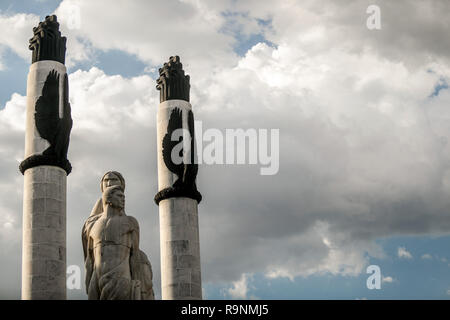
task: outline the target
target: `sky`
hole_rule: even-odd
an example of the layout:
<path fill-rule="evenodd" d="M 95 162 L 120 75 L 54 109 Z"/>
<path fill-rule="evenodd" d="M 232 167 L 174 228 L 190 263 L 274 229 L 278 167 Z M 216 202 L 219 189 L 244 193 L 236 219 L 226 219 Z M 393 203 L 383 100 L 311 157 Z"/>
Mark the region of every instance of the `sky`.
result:
<path fill-rule="evenodd" d="M 158 69 L 172 55 L 179 55 L 186 73 L 191 76 L 191 101 L 197 121 L 201 121 L 203 130 L 250 129 L 279 129 L 279 170 L 273 175 L 260 175 L 260 164 L 201 164 L 196 184 L 204 199 L 198 206 L 203 290 L 204 299 L 450 299 L 450 90 L 450 20 L 450 2 L 444 0 L 398 1 L 376 0 L 322 1 L 215 0 L 113 1 L 56 0 L 0 1 L 0 109 L 0 299 L 20 299 L 23 177 L 17 168 L 24 156 L 26 81 L 32 53 L 27 49 L 33 28 L 49 14 L 56 14 L 67 42 L 66 64 L 68 68 L 73 122 L 69 155 L 74 171 L 68 176 L 67 222 L 67 264 L 79 266 L 84 276 L 80 230 L 100 194 L 100 180 L 105 171 L 119 170 L 126 179 L 127 214 L 136 217 L 140 224 L 142 249 L 153 264 L 155 297 L 161 298 L 158 208 L 152 200 L 157 191 L 156 121 L 159 93 L 155 88 Z M 369 289 L 367 267 L 376 264 L 382 273 L 380 289 Z M 368 7 L 375 4 L 380 10 L 380 28 L 370 29 L 366 21 L 373 15 Z M 86 299 L 84 279 L 80 289 L 68 289 L 68 299 Z"/>

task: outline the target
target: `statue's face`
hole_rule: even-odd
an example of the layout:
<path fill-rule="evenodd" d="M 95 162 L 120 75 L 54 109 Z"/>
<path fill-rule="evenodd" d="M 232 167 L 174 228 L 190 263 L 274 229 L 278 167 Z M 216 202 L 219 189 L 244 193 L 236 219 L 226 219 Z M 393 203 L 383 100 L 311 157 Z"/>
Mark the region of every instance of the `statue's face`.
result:
<path fill-rule="evenodd" d="M 113 207 L 123 209 L 125 205 L 125 196 L 122 190 L 115 190 L 111 195 L 109 201 Z"/>
<path fill-rule="evenodd" d="M 107 187 L 115 186 L 116 185 L 121 186 L 121 182 L 119 178 L 114 174 L 112 173 L 108 173 L 104 178 L 102 184 L 103 182 L 103 190 L 106 190 Z"/>

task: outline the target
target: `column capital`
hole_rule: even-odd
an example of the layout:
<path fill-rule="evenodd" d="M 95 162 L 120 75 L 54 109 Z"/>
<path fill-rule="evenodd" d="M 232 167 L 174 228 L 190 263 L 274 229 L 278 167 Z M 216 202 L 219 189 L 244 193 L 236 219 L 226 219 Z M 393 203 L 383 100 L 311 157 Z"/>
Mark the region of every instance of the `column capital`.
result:
<path fill-rule="evenodd" d="M 190 79 L 189 75 L 185 75 L 179 56 L 172 56 L 167 63 L 164 63 L 163 67 L 159 69 L 159 77 L 157 80 L 157 84 L 156 88 L 160 91 L 160 102 L 163 102 L 167 100 L 175 100 L 175 99 L 188 101 L 189 103 Z"/>
<path fill-rule="evenodd" d="M 38 26 L 33 28 L 34 36 L 29 41 L 29 49 L 32 50 L 32 63 L 45 60 L 50 60 L 59 62 L 65 65 L 66 41 L 66 37 L 62 37 L 56 15 L 46 16 L 45 21 L 40 22 Z"/>

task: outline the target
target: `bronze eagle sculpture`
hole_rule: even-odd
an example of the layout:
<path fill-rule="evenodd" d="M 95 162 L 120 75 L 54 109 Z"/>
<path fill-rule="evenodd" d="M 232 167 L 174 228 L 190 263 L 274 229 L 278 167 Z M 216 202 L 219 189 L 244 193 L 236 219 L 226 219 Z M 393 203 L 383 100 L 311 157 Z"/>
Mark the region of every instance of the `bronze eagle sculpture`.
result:
<path fill-rule="evenodd" d="M 60 119 L 59 104 L 60 99 L 59 94 L 59 82 L 60 76 L 55 70 L 51 70 L 47 77 L 42 90 L 42 95 L 37 99 L 35 107 L 35 122 L 38 133 L 44 139 L 48 141 L 50 145 L 47 149 L 43 151 L 42 155 L 50 158 L 54 158 L 57 163 L 62 164 L 67 160 L 68 146 L 69 148 L 70 133 L 73 123 L 71 115 L 71 107 L 69 102 L 68 81 L 67 73 L 64 77 L 63 94 L 63 103 L 62 116 Z"/>
<path fill-rule="evenodd" d="M 190 142 L 189 150 L 180 149 L 178 156 L 181 159 L 189 159 L 186 164 L 183 160 L 179 163 L 172 158 L 172 154 L 176 146 L 183 142 L 183 136 L 179 136 L 178 140 L 173 137 L 175 130 L 183 128 L 183 111 L 179 108 L 173 108 L 168 122 L 167 131 L 162 141 L 162 154 L 165 166 L 178 177 L 174 182 L 171 187 L 166 188 L 157 193 L 155 197 L 155 201 L 158 205 L 161 200 L 173 197 L 187 197 L 195 200 L 199 203 L 202 197 L 196 186 L 196 178 L 198 171 L 198 167 L 195 147 L 194 124 L 194 119 L 193 112 L 189 109 L 187 119 Z M 188 157 L 182 157 L 186 151 Z"/>
<path fill-rule="evenodd" d="M 194 125 L 193 111 L 189 110 L 188 115 L 188 128 L 190 136 L 190 149 L 188 152 L 189 163 L 185 163 L 183 162 L 178 164 L 173 161 L 172 156 L 172 152 L 175 146 L 182 142 L 183 138 L 181 135 L 178 141 L 173 139 L 173 134 L 175 130 L 182 128 L 182 110 L 178 108 L 174 108 L 171 113 L 168 124 L 167 131 L 162 142 L 162 150 L 164 162 L 168 169 L 177 176 L 178 179 L 174 182 L 172 187 L 176 189 L 196 190 L 196 184 L 195 182 L 198 171 L 198 165 L 196 162 L 195 152 Z M 184 149 L 181 149 L 179 154 L 180 158 L 183 158 Z"/>

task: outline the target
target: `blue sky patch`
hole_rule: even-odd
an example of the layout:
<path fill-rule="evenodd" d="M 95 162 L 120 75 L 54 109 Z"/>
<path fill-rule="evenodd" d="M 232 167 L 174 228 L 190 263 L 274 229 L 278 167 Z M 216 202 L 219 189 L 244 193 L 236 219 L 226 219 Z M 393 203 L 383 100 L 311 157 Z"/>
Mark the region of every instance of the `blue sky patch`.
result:
<path fill-rule="evenodd" d="M 287 278 L 268 279 L 262 274 L 256 274 L 248 278 L 248 285 L 247 298 L 274 299 L 370 299 L 450 299 L 450 254 L 448 250 L 450 242 L 450 236 L 433 237 L 429 236 L 412 236 L 410 237 L 399 237 L 377 240 L 376 242 L 383 247 L 387 257 L 382 259 L 370 258 L 369 264 L 380 266 L 382 278 L 391 277 L 381 283 L 381 289 L 368 289 L 366 284 L 368 277 L 372 274 L 367 274 L 365 269 L 359 276 L 338 276 L 330 274 L 316 275 L 305 277 L 296 277 L 293 282 Z M 231 299 L 227 289 L 232 288 L 232 284 L 205 284 L 205 292 L 208 299 Z M 411 258 L 399 257 L 398 252 L 399 248 L 403 248 L 411 254 Z"/>
<path fill-rule="evenodd" d="M 0 4 L 0 8 L 1 14 L 12 15 L 18 13 L 24 13 L 35 14 L 40 16 L 41 20 L 55 11 L 59 5 L 63 0 L 2 0 Z"/>
<path fill-rule="evenodd" d="M 79 69 L 84 70 L 88 70 L 93 67 L 96 67 L 102 70 L 108 75 L 120 75 L 127 78 L 132 77 L 139 76 L 143 74 L 152 74 L 146 64 L 133 55 L 120 50 L 115 49 L 106 51 L 96 50 L 93 58 L 87 61 L 83 61 L 78 63 L 69 69 L 69 73 L 73 72 Z"/>
<path fill-rule="evenodd" d="M 248 14 L 243 12 L 222 12 L 222 15 L 226 18 L 226 22 L 219 32 L 232 35 L 236 41 L 233 50 L 240 56 L 245 56 L 248 50 L 258 43 L 264 43 L 272 47 L 276 48 L 276 44 L 273 43 L 267 40 L 264 35 L 265 30 L 270 30 L 272 21 L 269 19 L 266 20 L 262 19 L 254 19 L 259 28 L 259 32 L 248 34 L 244 34 L 242 26 L 240 23 L 240 19 L 246 20 L 250 20 L 253 18 L 248 17 Z"/>
<path fill-rule="evenodd" d="M 434 88 L 434 92 L 429 96 L 432 97 L 438 96 L 441 90 L 445 90 L 449 88 L 447 81 L 443 78 L 441 77 L 439 81 L 435 86 Z"/>
<path fill-rule="evenodd" d="M 11 50 L 5 47 L 2 53 L 2 62 L 4 66 L 4 70 L 0 70 L 0 81 L 2 85 L 0 87 L 0 110 L 4 108 L 7 101 L 9 101 L 13 93 L 18 93 L 22 95 L 26 95 L 26 85 L 29 68 L 31 61 L 31 52 L 30 55 L 30 61 L 26 61 L 18 56 Z"/>

